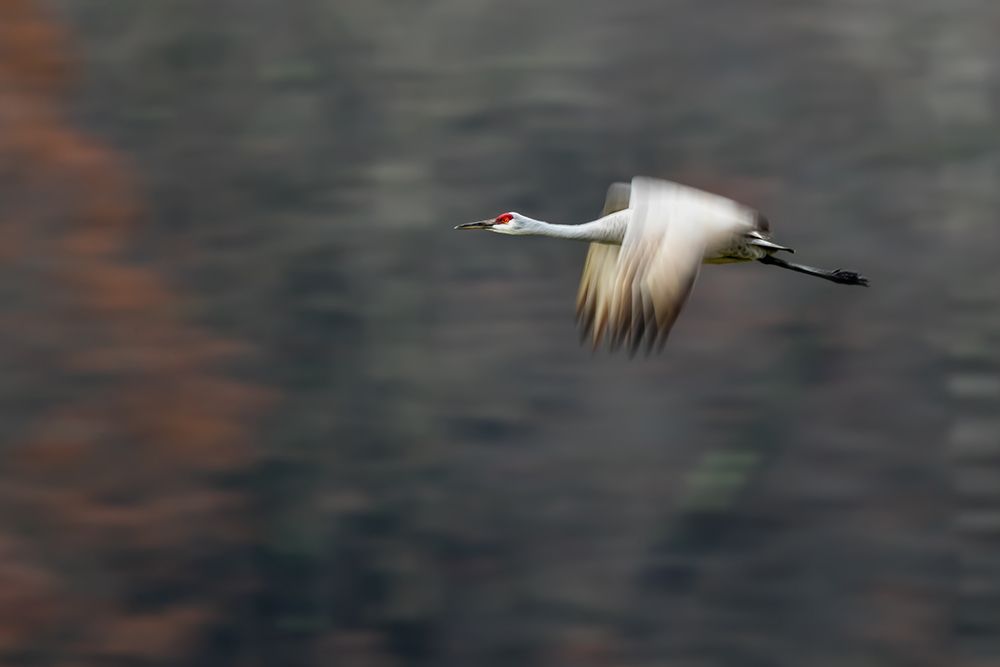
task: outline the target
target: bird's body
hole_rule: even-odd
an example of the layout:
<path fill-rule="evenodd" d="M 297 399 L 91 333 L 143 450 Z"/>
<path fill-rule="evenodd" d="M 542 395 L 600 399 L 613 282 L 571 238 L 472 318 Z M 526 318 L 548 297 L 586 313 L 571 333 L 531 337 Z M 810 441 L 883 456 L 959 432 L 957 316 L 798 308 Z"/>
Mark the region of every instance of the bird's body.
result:
<path fill-rule="evenodd" d="M 591 242 L 583 273 L 577 303 L 577 313 L 585 336 L 591 337 L 596 347 L 606 337 L 613 348 L 627 342 L 634 352 L 643 342 L 663 344 L 697 277 L 700 265 L 755 261 L 774 265 L 844 284 L 867 285 L 867 279 L 853 272 L 823 270 L 790 263 L 772 256 L 778 251 L 794 251 L 771 241 L 769 221 L 753 209 L 726 198 L 680 184 L 646 177 L 635 177 L 631 184 L 615 183 L 608 190 L 603 215 L 599 219 L 578 225 L 558 225 L 532 219 L 515 212 L 504 213 L 494 219 L 459 225 L 456 229 L 485 229 L 504 234 L 546 236 Z"/>

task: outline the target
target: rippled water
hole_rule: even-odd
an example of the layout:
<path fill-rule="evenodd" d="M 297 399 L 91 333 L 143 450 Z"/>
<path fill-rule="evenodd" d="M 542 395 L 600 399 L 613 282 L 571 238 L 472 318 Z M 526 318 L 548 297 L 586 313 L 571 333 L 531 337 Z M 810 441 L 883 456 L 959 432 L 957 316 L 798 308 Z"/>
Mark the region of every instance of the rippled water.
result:
<path fill-rule="evenodd" d="M 0 576 L 20 581 L 0 612 L 36 605 L 0 648 L 10 660 L 300 664 L 551 665 L 977 664 L 994 650 L 998 357 L 997 94 L 1000 78 L 991 26 L 1000 15 L 988 2 L 783 3 L 591 2 L 263 3 L 53 2 L 50 17 L 21 0 L 0 11 L 0 75 L 11 82 L 0 103 L 8 116 L 0 213 L 5 245 L 5 466 L 0 482 Z M 555 222 L 585 221 L 599 213 L 607 184 L 640 173 L 679 180 L 746 201 L 768 214 L 775 237 L 805 263 L 861 271 L 872 288 L 846 288 L 761 265 L 706 266 L 664 353 L 634 360 L 578 345 L 572 310 L 586 245 L 453 231 L 453 225 L 511 210 Z"/>

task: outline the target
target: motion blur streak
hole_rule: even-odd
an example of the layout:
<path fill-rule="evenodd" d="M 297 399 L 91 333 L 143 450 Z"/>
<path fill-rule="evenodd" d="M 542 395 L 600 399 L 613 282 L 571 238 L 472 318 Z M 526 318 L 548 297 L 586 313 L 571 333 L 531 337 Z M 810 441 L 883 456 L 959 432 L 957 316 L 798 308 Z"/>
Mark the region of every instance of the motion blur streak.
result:
<path fill-rule="evenodd" d="M 69 93 L 77 83 L 68 39 L 37 1 L 7 0 L 0 4 L 0 222 L 3 291 L 2 332 L 5 404 L 0 491 L 0 655 L 4 664 L 138 664 L 149 659 L 177 664 L 194 654 L 211 655 L 213 631 L 245 606 L 253 591 L 252 569 L 231 554 L 249 541 L 248 503 L 237 477 L 255 463 L 247 417 L 265 405 L 265 392 L 229 378 L 220 366 L 249 351 L 245 344 L 220 338 L 184 321 L 178 296 L 151 264 L 130 261 L 131 239 L 144 217 L 121 157 L 74 127 L 67 112 Z"/>
<path fill-rule="evenodd" d="M 997 0 L 545 0 L 0 0 L 0 664 L 37 667 L 272 667 L 987 667 L 1000 657 L 1000 261 L 1000 69 Z M 806 264 L 862 271 L 873 287 L 857 291 L 768 267 L 731 265 L 704 272 L 662 355 L 633 362 L 576 345 L 572 306 L 587 245 L 453 232 L 458 224 L 512 209 L 560 224 L 597 216 L 607 185 L 641 173 L 709 190 L 759 209 Z"/>

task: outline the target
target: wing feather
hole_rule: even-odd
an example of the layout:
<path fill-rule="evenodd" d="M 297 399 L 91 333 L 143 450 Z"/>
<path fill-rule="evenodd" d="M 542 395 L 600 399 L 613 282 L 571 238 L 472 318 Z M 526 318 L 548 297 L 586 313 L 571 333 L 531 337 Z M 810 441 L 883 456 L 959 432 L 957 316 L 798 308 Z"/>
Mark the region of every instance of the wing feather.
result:
<path fill-rule="evenodd" d="M 590 243 L 581 278 L 577 301 L 577 318 L 580 325 L 582 338 L 592 337 L 595 348 L 601 342 L 609 317 L 610 294 L 612 290 L 620 250 L 620 246 L 600 243 Z M 622 181 L 611 184 L 607 192 L 602 217 L 629 208 L 630 185 Z"/>
<path fill-rule="evenodd" d="M 632 182 L 630 193 L 631 214 L 621 248 L 591 249 L 581 285 L 582 322 L 585 335 L 590 335 L 596 347 L 606 334 L 612 350 L 626 344 L 633 354 L 645 341 L 648 351 L 655 345 L 663 346 L 693 287 L 705 254 L 732 241 L 733 237 L 752 227 L 754 215 L 751 210 L 725 198 L 667 181 L 637 176 Z"/>

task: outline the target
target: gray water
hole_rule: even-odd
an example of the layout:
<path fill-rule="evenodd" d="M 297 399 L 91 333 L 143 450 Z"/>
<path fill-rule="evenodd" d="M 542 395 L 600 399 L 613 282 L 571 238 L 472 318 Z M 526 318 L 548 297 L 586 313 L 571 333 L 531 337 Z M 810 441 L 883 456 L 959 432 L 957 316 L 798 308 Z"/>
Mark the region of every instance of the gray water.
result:
<path fill-rule="evenodd" d="M 998 656 L 1000 489 L 999 239 L 1000 61 L 995 33 L 1000 7 L 990 2 L 838 1 L 423 2 L 59 2 L 50 3 L 63 41 L 31 48 L 70 62 L 72 84 L 51 102 L 67 127 L 102 148 L 109 165 L 55 141 L 25 201 L 8 210 L 8 316 L 4 488 L 0 565 L 34 571 L 22 597 L 44 600 L 0 653 L 39 664 L 510 665 L 624 666 L 795 665 L 987 665 Z M 453 225 L 513 210 L 558 223 L 596 217 L 608 184 L 635 174 L 668 177 L 745 201 L 767 214 L 776 238 L 806 264 L 861 271 L 872 287 L 847 288 L 757 264 L 706 267 L 664 353 L 634 360 L 578 345 L 572 310 L 586 245 L 455 232 Z M 129 222 L 109 254 L 63 242 L 66 224 L 91 230 L 119 218 Z M 44 449 L 50 432 L 84 442 L 66 462 Z M 102 191 L 125 208 L 91 211 L 85 194 Z M 7 200 L 29 187 L 14 179 L 3 187 Z M 0 55 L 28 77 L 29 60 Z"/>

